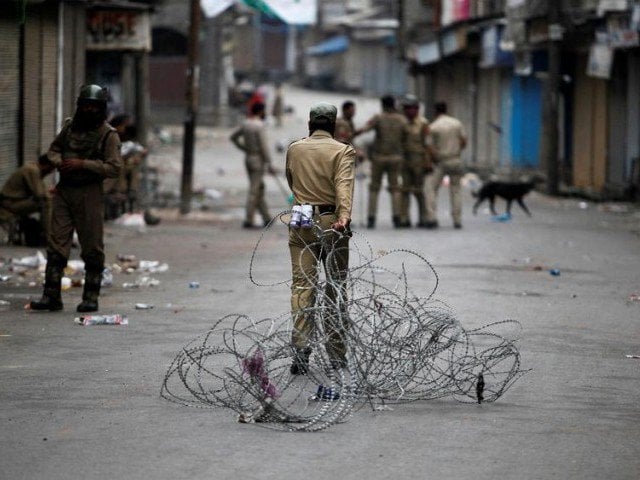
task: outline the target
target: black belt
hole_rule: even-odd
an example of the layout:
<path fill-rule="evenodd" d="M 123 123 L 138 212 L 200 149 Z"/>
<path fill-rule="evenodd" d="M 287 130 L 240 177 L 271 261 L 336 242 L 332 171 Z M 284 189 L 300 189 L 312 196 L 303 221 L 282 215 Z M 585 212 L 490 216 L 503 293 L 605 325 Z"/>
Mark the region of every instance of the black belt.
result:
<path fill-rule="evenodd" d="M 319 214 L 335 213 L 336 209 L 334 205 L 313 205 L 314 209 L 315 212 Z"/>

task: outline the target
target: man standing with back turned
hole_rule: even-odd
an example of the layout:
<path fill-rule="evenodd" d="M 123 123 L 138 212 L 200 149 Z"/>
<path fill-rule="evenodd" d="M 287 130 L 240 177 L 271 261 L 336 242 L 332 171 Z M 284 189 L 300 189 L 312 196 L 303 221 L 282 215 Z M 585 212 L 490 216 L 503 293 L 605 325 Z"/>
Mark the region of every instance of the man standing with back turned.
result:
<path fill-rule="evenodd" d="M 443 101 L 435 104 L 436 119 L 429 125 L 431 142 L 429 146 L 435 166 L 433 173 L 427 181 L 427 219 L 426 228 L 438 228 L 437 211 L 437 194 L 444 176 L 448 175 L 450 179 L 450 188 L 451 211 L 453 219 L 454 228 L 458 229 L 462 228 L 461 218 L 462 210 L 461 181 L 464 171 L 463 164 L 460 156 L 467 143 L 466 133 L 462 123 L 457 119 L 447 114 L 447 105 Z"/>
<path fill-rule="evenodd" d="M 263 179 L 265 169 L 274 174 L 266 138 L 264 121 L 265 117 L 265 103 L 257 102 L 251 106 L 250 115 L 239 128 L 234 131 L 230 138 L 236 147 L 245 152 L 245 164 L 249 181 L 249 188 L 246 206 L 246 215 L 243 228 L 254 228 L 253 221 L 256 209 L 261 214 L 265 227 L 271 219 L 265 199 L 265 187 Z"/>
<path fill-rule="evenodd" d="M 292 337 L 294 356 L 291 373 L 295 375 L 307 373 L 310 351 L 309 340 L 314 328 L 313 313 L 304 310 L 314 306 L 318 274 L 318 260 L 323 262 L 327 279 L 326 293 L 329 304 L 335 308 L 336 314 L 323 319 L 325 332 L 328 338 L 327 351 L 333 366 L 339 368 L 346 365 L 346 346 L 343 333 L 346 326 L 346 288 L 345 283 L 348 271 L 349 226 L 351 221 L 352 202 L 355 172 L 355 151 L 352 146 L 340 142 L 334 139 L 337 110 L 335 106 L 325 103 L 318 103 L 310 109 L 309 125 L 310 136 L 290 145 L 286 155 L 286 174 L 289 186 L 293 192 L 295 205 L 312 212 L 314 228 L 298 228 L 289 226 L 289 246 L 292 265 L 291 309 L 294 323 Z"/>
<path fill-rule="evenodd" d="M 50 234 L 48 240 L 44 291 L 41 299 L 30 303 L 30 309 L 57 311 L 63 308 L 61 297 L 61 278 L 70 253 L 74 228 L 77 232 L 81 248 L 81 257 L 85 263 L 85 279 L 82 301 L 77 307 L 77 312 L 92 312 L 98 310 L 98 302 L 105 259 L 103 237 L 103 179 L 108 178 L 117 178 L 122 167 L 120 152 L 120 141 L 116 132 L 106 121 L 107 90 L 97 85 L 86 85 L 81 87 L 74 116 L 66 121 L 62 129 L 52 143 L 47 154 L 50 160 L 60 172 L 60 179 L 53 192 Z"/>

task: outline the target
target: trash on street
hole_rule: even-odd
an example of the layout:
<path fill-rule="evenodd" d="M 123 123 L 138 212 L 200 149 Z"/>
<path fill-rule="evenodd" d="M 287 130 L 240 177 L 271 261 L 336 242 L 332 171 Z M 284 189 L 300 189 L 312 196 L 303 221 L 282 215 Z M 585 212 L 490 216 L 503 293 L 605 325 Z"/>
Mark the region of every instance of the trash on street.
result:
<path fill-rule="evenodd" d="M 128 325 L 128 318 L 119 314 L 112 315 L 88 315 L 77 317 L 73 320 L 76 324 L 84 326 L 107 325 Z"/>
<path fill-rule="evenodd" d="M 140 310 L 144 310 L 153 309 L 153 305 L 148 304 L 144 303 L 136 303 L 135 305 L 135 309 Z"/>

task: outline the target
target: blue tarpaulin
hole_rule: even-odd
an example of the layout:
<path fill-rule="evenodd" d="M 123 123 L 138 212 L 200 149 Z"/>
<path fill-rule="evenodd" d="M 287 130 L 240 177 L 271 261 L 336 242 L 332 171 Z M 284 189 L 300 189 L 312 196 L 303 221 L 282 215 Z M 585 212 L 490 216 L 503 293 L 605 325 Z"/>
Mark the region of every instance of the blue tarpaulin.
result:
<path fill-rule="evenodd" d="M 349 38 L 345 35 L 338 35 L 330 38 L 310 47 L 306 51 L 307 55 L 317 56 L 328 55 L 337 53 L 341 53 L 347 50 L 349 46 Z"/>

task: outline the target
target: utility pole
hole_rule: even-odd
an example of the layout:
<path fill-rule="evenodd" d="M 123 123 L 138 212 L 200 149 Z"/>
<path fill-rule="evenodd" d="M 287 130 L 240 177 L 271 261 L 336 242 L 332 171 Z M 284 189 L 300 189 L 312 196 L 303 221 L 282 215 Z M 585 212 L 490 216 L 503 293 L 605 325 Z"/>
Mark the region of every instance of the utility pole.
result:
<path fill-rule="evenodd" d="M 542 118 L 543 122 L 540 150 L 542 166 L 546 167 L 547 182 L 546 187 L 547 193 L 551 195 L 558 195 L 559 191 L 559 135 L 558 126 L 559 116 L 558 112 L 559 108 L 560 66 L 561 44 L 563 34 L 560 22 L 560 2 L 550 1 L 548 5 L 548 74 L 544 89 Z"/>
<path fill-rule="evenodd" d="M 194 154 L 194 141 L 198 110 L 199 90 L 199 39 L 201 12 L 200 7 L 200 0 L 190 0 L 190 27 L 189 32 L 186 100 L 187 107 L 184 125 L 183 156 L 181 190 L 180 213 L 184 215 L 190 212 L 191 206 Z"/>

